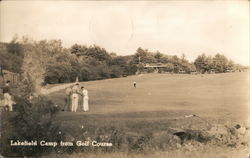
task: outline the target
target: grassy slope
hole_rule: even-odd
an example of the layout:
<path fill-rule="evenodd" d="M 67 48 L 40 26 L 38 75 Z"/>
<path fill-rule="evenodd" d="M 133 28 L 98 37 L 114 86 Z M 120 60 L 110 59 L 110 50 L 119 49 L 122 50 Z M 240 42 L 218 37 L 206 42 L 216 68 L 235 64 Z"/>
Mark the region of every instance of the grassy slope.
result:
<path fill-rule="evenodd" d="M 60 155 L 61 158 L 94 158 L 98 157 L 103 158 L 248 158 L 250 155 L 249 156 L 249 151 L 245 150 L 240 150 L 242 151 L 237 150 L 227 149 L 227 150 L 220 148 L 207 148 L 207 146 L 198 150 L 192 151 L 188 151 L 184 149 L 181 150 L 167 151 L 166 152 L 160 151 L 149 154 L 134 154 L 136 153 L 130 154 L 120 152 L 108 153 L 94 153 L 96 154 L 90 153 L 83 153 L 68 155 Z M 56 154 L 52 156 L 56 157 Z"/>
<path fill-rule="evenodd" d="M 142 135 L 148 132 L 158 135 L 172 127 L 199 129 L 206 126 L 205 122 L 199 119 L 187 119 L 183 115 L 195 114 L 208 121 L 213 124 L 225 124 L 246 123 L 248 112 L 249 95 L 247 94 L 248 90 L 248 73 L 228 73 L 226 74 L 193 75 L 148 74 L 136 76 L 132 76 L 125 78 L 86 82 L 80 84 L 87 87 L 89 91 L 90 101 L 90 113 L 77 112 L 79 113 L 64 112 L 60 113 L 57 119 L 62 121 L 63 131 L 70 134 L 77 139 L 80 134 L 81 125 L 85 126 L 89 132 L 94 133 L 102 131 L 107 135 L 113 127 L 128 134 L 137 135 Z M 60 155 L 67 157 L 139 157 L 144 157 L 148 158 L 155 157 L 163 158 L 168 157 L 201 157 L 205 158 L 216 157 L 226 157 L 230 158 L 237 157 L 247 157 L 250 151 L 227 148 L 218 148 L 214 146 L 206 146 L 200 148 L 194 151 L 186 150 L 184 147 L 179 150 L 172 151 L 158 151 L 148 154 L 128 154 L 121 152 L 86 154 Z M 50 96 L 56 103 L 63 104 L 64 91 L 59 91 Z M 137 81 L 137 89 L 133 88 L 133 81 Z"/>
<path fill-rule="evenodd" d="M 226 74 L 196 75 L 179 75 L 157 74 L 149 74 L 117 79 L 112 79 L 100 81 L 95 81 L 80 83 L 89 89 L 90 105 L 90 112 L 83 115 L 99 115 L 105 117 L 117 117 L 127 119 L 133 117 L 154 119 L 172 115 L 184 116 L 186 114 L 196 114 L 212 121 L 224 122 L 225 120 L 232 121 L 238 121 L 242 122 L 247 119 L 247 108 L 249 99 L 247 94 L 248 90 L 248 73 L 228 73 Z M 59 91 L 49 96 L 59 105 L 64 103 L 63 99 L 64 91 Z M 72 115 L 72 117 L 78 117 L 84 113 L 71 114 L 73 113 L 63 114 L 65 116 Z M 137 83 L 137 88 L 133 88 L 132 84 L 135 80 Z"/>

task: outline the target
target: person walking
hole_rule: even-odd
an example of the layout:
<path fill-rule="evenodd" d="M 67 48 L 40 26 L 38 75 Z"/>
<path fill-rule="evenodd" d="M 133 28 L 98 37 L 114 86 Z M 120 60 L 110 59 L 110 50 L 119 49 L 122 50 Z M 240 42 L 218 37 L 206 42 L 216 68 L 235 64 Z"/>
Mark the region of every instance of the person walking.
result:
<path fill-rule="evenodd" d="M 85 112 L 89 111 L 89 107 L 88 103 L 89 97 L 88 96 L 88 92 L 86 88 L 84 88 L 84 86 L 81 87 L 83 99 L 83 111 Z"/>
<path fill-rule="evenodd" d="M 71 97 L 72 103 L 71 111 L 74 112 L 76 112 L 78 107 L 79 97 L 80 92 L 79 87 L 79 83 L 76 83 L 72 88 L 72 93 Z"/>
<path fill-rule="evenodd" d="M 136 84 L 137 85 L 135 81 L 133 82 L 134 88 L 136 88 Z"/>
<path fill-rule="evenodd" d="M 7 80 L 5 86 L 3 88 L 4 101 L 4 105 L 7 106 L 8 106 L 8 110 L 11 111 L 13 111 L 13 106 L 12 108 L 13 102 L 11 97 L 10 86 L 10 82 L 11 81 Z"/>

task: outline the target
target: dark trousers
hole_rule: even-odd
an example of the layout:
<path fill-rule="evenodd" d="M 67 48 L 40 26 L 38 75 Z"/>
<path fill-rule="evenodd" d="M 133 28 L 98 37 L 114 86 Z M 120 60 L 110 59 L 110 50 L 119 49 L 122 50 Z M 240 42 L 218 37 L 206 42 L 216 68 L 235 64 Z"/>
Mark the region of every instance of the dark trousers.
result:
<path fill-rule="evenodd" d="M 65 103 L 63 109 L 65 111 L 70 111 L 71 103 L 71 99 L 70 95 L 67 95 L 65 98 Z"/>

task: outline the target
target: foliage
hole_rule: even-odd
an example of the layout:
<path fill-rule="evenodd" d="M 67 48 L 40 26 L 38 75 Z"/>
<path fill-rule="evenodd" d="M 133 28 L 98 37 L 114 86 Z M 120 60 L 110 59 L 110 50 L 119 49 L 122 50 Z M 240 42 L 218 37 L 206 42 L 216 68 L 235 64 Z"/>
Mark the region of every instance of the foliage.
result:
<path fill-rule="evenodd" d="M 226 71 L 228 67 L 228 60 L 225 56 L 220 54 L 216 54 L 214 58 L 213 57 L 213 62 L 214 68 L 215 68 L 217 72 L 226 72 Z"/>
<path fill-rule="evenodd" d="M 15 105 L 15 109 L 16 113 L 12 113 L 12 115 L 8 114 L 5 111 L 4 120 L 5 124 L 3 125 L 2 132 L 2 137 L 1 142 L 4 156 L 16 156 L 20 157 L 27 156 L 38 156 L 44 153 L 48 153 L 58 148 L 40 146 L 39 142 L 43 140 L 53 142 L 58 142 L 64 138 L 59 132 L 59 125 L 54 123 L 53 120 L 55 116 L 58 111 L 57 107 L 50 101 L 44 97 L 36 97 L 31 100 L 20 98 L 16 98 L 17 104 Z M 10 146 L 10 140 L 17 141 L 37 141 L 37 146 Z"/>
<path fill-rule="evenodd" d="M 15 92 L 13 94 L 14 98 L 22 98 L 27 99 L 35 93 L 35 84 L 32 80 L 32 77 L 28 74 L 26 74 L 25 78 L 23 75 L 21 81 L 17 84 L 17 88 L 16 88 L 11 91 Z"/>
<path fill-rule="evenodd" d="M 78 57 L 86 54 L 87 48 L 86 46 L 82 46 L 77 44 L 75 44 L 71 46 L 70 51 L 71 53 L 76 55 Z"/>
<path fill-rule="evenodd" d="M 33 84 L 34 88 L 34 92 L 39 93 L 40 91 L 40 89 L 44 80 L 45 69 L 45 65 L 46 63 L 44 61 L 45 56 L 42 51 L 42 50 L 37 47 L 36 46 L 34 43 L 30 43 L 25 45 L 25 50 L 24 48 L 25 54 L 22 67 L 23 75 L 24 79 L 29 80 Z"/>
<path fill-rule="evenodd" d="M 12 72 L 18 73 L 22 72 L 21 71 L 22 62 L 23 58 L 19 56 L 17 56 L 13 54 L 8 53 L 6 49 L 1 49 L 0 52 L 1 59 L 0 57 L 0 62 L 2 69 L 8 70 Z"/>
<path fill-rule="evenodd" d="M 63 48 L 61 40 L 50 40 L 32 41 L 26 38 L 19 39 L 16 35 L 11 42 L 0 44 L 0 56 L 1 54 L 0 63 L 2 68 L 17 73 L 23 73 L 23 78 L 26 80 L 32 80 L 34 91 L 39 92 L 40 88 L 43 83 L 59 83 L 74 82 L 78 76 L 79 81 L 85 81 L 133 75 L 139 72 L 155 72 L 149 69 L 144 69 L 144 66 L 148 64 L 162 66 L 164 67 L 159 69 L 159 72 L 172 72 L 177 73 L 181 72 L 190 73 L 196 71 L 196 70 L 202 73 L 209 73 L 213 71 L 220 72 L 234 71 L 242 69 L 242 66 L 236 64 L 230 60 L 227 59 L 224 55 L 218 54 L 213 57 L 202 54 L 197 57 L 193 63 L 189 62 L 186 58 L 185 54 L 183 54 L 179 57 L 175 55 L 165 55 L 168 53 L 162 53 L 158 51 L 154 52 L 139 47 L 133 55 L 124 56 L 120 56 L 113 52 L 109 53 L 102 47 L 94 45 L 90 46 L 75 44 L 68 48 Z"/>
<path fill-rule="evenodd" d="M 23 46 L 19 41 L 18 43 L 18 36 L 14 36 L 11 42 L 6 45 L 6 46 L 8 53 L 13 54 L 15 56 L 23 57 L 24 53 Z"/>
<path fill-rule="evenodd" d="M 166 72 L 172 72 L 174 68 L 174 65 L 171 63 L 167 63 L 165 66 L 165 68 L 163 70 Z"/>
<path fill-rule="evenodd" d="M 214 57 L 208 56 L 208 57 L 204 54 L 200 55 L 199 55 L 195 60 L 194 64 L 198 71 L 202 73 L 214 71 L 218 73 L 221 73 L 229 71 L 234 71 L 242 68 L 244 67 L 240 66 L 239 67 L 233 63 L 233 61 L 227 59 L 224 55 L 218 54 L 217 53 Z"/>
<path fill-rule="evenodd" d="M 132 67 L 135 65 L 129 64 L 131 57 L 129 56 L 118 56 L 114 53 L 108 53 L 105 49 L 95 45 L 93 46 L 88 47 L 76 44 L 70 48 L 70 52 L 76 56 L 77 57 L 78 65 L 80 67 L 76 68 L 79 70 L 77 76 L 78 76 L 80 81 L 83 81 L 101 79 L 119 77 L 130 74 L 134 74 L 135 73 L 133 69 L 131 71 L 131 65 Z"/>
<path fill-rule="evenodd" d="M 146 49 L 145 50 L 139 47 L 136 52 L 134 56 L 134 61 L 139 64 L 142 63 L 146 64 L 147 63 L 157 63 L 157 59 L 156 59 L 154 54 L 150 52 Z"/>

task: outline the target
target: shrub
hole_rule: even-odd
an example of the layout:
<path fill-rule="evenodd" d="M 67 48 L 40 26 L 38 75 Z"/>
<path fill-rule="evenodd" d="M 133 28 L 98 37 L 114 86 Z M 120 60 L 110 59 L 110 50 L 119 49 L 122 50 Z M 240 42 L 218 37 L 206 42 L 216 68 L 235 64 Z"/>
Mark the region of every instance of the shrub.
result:
<path fill-rule="evenodd" d="M 59 109 L 50 101 L 44 97 L 39 96 L 30 100 L 25 99 L 21 98 L 17 98 L 17 103 L 15 107 L 15 113 L 6 112 L 2 121 L 3 122 L 1 143 L 2 147 L 2 151 L 1 151 L 4 156 L 38 156 L 45 152 L 48 153 L 58 148 L 40 146 L 40 141 L 58 142 L 62 140 L 63 136 L 59 132 L 59 125 L 53 122 L 54 118 Z M 10 140 L 17 141 L 37 141 L 37 146 L 10 146 Z"/>
<path fill-rule="evenodd" d="M 147 71 L 148 73 L 152 73 L 156 70 L 153 68 L 148 68 Z"/>

